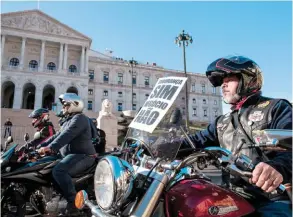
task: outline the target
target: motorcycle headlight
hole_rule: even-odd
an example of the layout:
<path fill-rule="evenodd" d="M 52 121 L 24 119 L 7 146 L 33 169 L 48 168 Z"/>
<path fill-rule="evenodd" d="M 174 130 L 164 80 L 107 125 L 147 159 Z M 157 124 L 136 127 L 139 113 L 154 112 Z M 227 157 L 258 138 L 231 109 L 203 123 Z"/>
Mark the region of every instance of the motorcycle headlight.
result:
<path fill-rule="evenodd" d="M 117 157 L 113 156 L 108 156 L 102 159 L 101 159 L 97 166 L 95 171 L 94 182 L 96 200 L 98 205 L 104 210 L 108 212 L 114 211 L 121 206 L 127 197 L 128 197 L 132 190 L 133 184 L 133 178 L 132 174 L 134 173 L 132 166 L 125 161 Z"/>

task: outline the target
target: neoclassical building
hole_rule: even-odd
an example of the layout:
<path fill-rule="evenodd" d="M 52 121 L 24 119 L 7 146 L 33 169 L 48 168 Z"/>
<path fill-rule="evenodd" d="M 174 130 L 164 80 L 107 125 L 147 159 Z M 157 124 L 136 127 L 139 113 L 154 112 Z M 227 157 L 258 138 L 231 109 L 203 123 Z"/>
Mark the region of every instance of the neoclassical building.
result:
<path fill-rule="evenodd" d="M 167 76 L 185 76 L 183 71 L 172 70 L 161 67 L 154 63 L 138 63 L 133 68 L 133 72 L 129 62 L 120 58 L 113 57 L 113 52 L 108 50 L 104 53 L 92 50 L 91 45 L 92 39 L 38 10 L 23 11 L 1 14 L 1 106 L 6 108 L 23 109 L 34 109 L 42 107 L 57 110 L 61 108 L 58 97 L 62 92 L 76 92 L 87 104 L 86 109 L 95 112 L 101 110 L 101 102 L 107 98 L 113 103 L 114 110 L 117 114 L 123 110 L 137 110 L 142 106 L 158 79 Z M 219 88 L 213 88 L 203 74 L 195 73 L 188 73 L 189 107 L 189 116 L 190 121 L 209 122 L 222 113 L 221 97 Z M 177 102 L 185 114 L 185 103 L 184 92 L 183 90 Z"/>

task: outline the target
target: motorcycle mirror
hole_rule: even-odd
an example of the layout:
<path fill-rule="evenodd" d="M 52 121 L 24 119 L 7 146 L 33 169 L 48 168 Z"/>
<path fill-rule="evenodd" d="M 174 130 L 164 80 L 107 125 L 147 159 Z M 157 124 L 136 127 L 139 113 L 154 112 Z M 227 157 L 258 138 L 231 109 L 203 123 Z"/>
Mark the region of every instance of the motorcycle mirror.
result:
<path fill-rule="evenodd" d="M 29 139 L 30 138 L 28 133 L 25 133 L 24 138 L 24 140 L 26 143 Z"/>
<path fill-rule="evenodd" d="M 11 136 L 9 136 L 6 141 L 7 143 L 8 144 L 12 142 L 13 142 L 13 137 Z"/>
<path fill-rule="evenodd" d="M 182 115 L 180 109 L 176 108 L 175 108 L 172 113 L 170 119 L 170 123 L 175 124 L 181 123 L 180 122 L 182 118 Z"/>
<path fill-rule="evenodd" d="M 41 137 L 41 133 L 40 132 L 36 132 L 34 135 L 34 139 L 40 139 Z"/>
<path fill-rule="evenodd" d="M 115 147 L 111 149 L 113 150 L 111 151 L 115 151 L 113 152 L 118 151 L 119 151 L 119 148 Z"/>
<path fill-rule="evenodd" d="M 79 209 L 83 209 L 83 208 L 85 205 L 88 199 L 88 195 L 85 190 L 83 190 L 79 191 L 76 195 L 75 200 L 75 206 Z"/>
<path fill-rule="evenodd" d="M 292 150 L 292 130 L 278 129 L 266 129 L 262 130 L 252 131 L 254 140 L 258 146 L 262 147 L 280 147 L 285 149 Z"/>

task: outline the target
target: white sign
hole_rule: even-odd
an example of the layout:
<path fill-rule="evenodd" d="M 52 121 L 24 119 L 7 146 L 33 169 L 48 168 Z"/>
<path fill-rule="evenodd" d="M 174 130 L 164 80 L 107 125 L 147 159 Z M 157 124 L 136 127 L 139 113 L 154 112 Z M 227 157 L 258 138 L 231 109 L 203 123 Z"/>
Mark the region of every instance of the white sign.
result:
<path fill-rule="evenodd" d="M 167 77 L 163 78 L 160 78 L 157 82 L 151 93 L 146 101 L 143 106 L 130 124 L 129 127 L 141 130 L 152 133 L 174 102 L 184 85 L 187 79 L 186 77 Z"/>

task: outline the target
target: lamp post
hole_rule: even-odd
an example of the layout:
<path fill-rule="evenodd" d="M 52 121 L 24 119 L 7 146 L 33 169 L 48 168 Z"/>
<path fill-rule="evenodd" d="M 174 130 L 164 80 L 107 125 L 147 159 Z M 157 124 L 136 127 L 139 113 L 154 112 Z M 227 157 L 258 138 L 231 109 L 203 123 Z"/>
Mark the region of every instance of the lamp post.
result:
<path fill-rule="evenodd" d="M 187 47 L 189 43 L 192 43 L 193 41 L 192 37 L 183 30 L 175 39 L 175 44 L 178 44 L 180 48 L 182 43 L 183 45 L 183 53 L 184 65 L 184 69 L 185 77 L 187 78 L 186 66 L 186 62 L 185 47 Z M 187 80 L 185 87 L 185 99 L 186 117 L 186 129 L 189 130 L 189 117 L 188 100 L 188 82 Z"/>
<path fill-rule="evenodd" d="M 132 87 L 131 92 L 131 110 L 133 110 L 133 67 L 137 65 L 138 64 L 136 60 L 133 59 L 133 56 L 131 60 L 129 60 L 129 64 L 131 67 L 131 71 L 128 72 L 131 72 L 131 89 Z"/>

